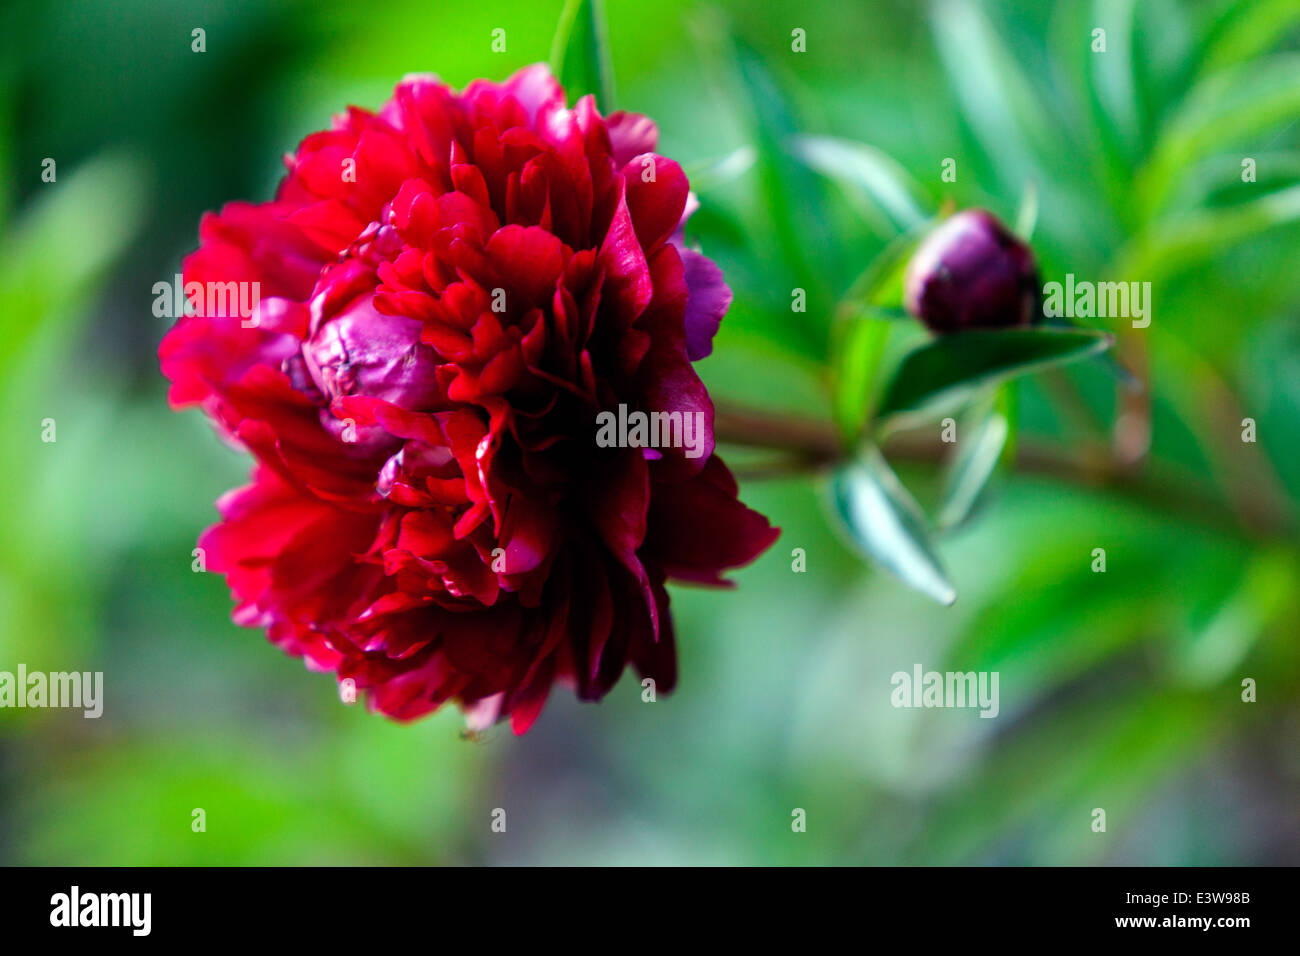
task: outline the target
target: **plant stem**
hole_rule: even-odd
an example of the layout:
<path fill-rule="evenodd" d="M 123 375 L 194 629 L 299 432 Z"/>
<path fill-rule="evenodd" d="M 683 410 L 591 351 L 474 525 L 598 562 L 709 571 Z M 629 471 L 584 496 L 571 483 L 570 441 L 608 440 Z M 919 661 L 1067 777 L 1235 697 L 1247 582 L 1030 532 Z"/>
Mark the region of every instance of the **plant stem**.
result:
<path fill-rule="evenodd" d="M 752 447 L 793 451 L 804 457 L 811 456 L 816 459 L 837 460 L 845 450 L 830 424 L 806 417 L 774 413 L 746 408 L 726 402 L 715 402 L 714 432 L 717 440 Z"/>
<path fill-rule="evenodd" d="M 1253 538 L 1274 539 L 1295 533 L 1295 517 L 1268 495 L 1226 505 L 1211 485 L 1198 476 L 1159 466 L 1148 459 L 1139 469 L 1116 459 L 1105 443 L 1097 441 L 1078 442 L 1069 448 L 1022 438 L 1017 445 L 1015 463 L 1018 471 L 1093 488 L 1114 490 L 1157 510 L 1234 533 L 1245 529 Z M 841 442 L 832 425 L 807 417 L 771 413 L 720 402 L 715 407 L 714 433 L 719 442 L 782 451 L 782 457 L 736 469 L 738 476 L 751 479 L 782 477 L 825 470 L 844 460 L 853 452 Z M 895 461 L 938 463 L 948 456 L 952 446 L 912 433 L 896 435 L 884 444 L 887 457 Z"/>

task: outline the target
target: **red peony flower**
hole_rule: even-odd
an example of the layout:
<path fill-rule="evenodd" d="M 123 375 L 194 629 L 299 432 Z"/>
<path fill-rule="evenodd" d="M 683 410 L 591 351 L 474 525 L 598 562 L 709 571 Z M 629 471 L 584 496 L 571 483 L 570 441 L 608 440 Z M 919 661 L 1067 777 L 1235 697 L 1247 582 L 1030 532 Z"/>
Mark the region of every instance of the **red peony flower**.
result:
<path fill-rule="evenodd" d="M 647 117 L 620 112 L 602 118 L 588 96 L 569 109 L 559 83 L 539 64 L 498 85 L 478 80 L 459 93 L 431 77 L 409 77 L 377 113 L 354 108 L 300 144 L 272 203 L 232 203 L 200 222 L 200 246 L 183 264 L 192 313 L 180 319 L 159 347 L 173 407 L 201 404 L 224 433 L 257 457 L 252 482 L 217 502 L 224 520 L 201 536 L 209 568 L 227 575 L 240 625 L 265 628 L 274 644 L 368 693 L 369 705 L 394 718 L 412 719 L 454 700 L 477 728 L 509 716 L 516 734 L 530 727 L 557 681 L 588 701 L 608 693 L 629 662 L 665 692 L 676 682 L 676 657 L 665 579 L 725 586 L 721 571 L 752 561 L 779 532 L 737 500 L 736 481 L 713 451 L 712 404 L 691 363 L 705 355 L 731 296 L 716 265 L 681 242 L 689 185 L 679 165 L 653 152 L 658 129 Z M 691 447 L 603 447 L 596 439 L 598 414 L 618 410 L 690 415 L 703 426 Z M 199 291 L 230 283 L 256 289 L 250 316 Z"/>

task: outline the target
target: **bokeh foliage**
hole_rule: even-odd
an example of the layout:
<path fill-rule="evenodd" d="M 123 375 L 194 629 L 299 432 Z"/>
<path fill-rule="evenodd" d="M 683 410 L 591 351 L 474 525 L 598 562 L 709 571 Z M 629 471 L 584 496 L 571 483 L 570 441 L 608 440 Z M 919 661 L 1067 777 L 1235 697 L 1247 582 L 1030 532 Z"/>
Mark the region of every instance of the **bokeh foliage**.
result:
<path fill-rule="evenodd" d="M 155 3 L 137 0 L 10 4 L 0 16 L 0 165 L 8 188 L 0 193 L 0 491 L 0 668 L 104 670 L 108 707 L 98 722 L 70 713 L 0 711 L 0 861 L 34 863 L 838 862 L 843 863 L 1296 863 L 1300 665 L 1296 628 L 1300 412 L 1300 7 L 1270 0 L 871 3 L 607 3 L 619 106 L 655 116 L 663 150 L 693 170 L 703 203 L 690 233 L 726 269 L 737 299 L 702 373 L 717 398 L 821 418 L 857 435 L 918 328 L 896 319 L 898 268 L 918 229 L 948 207 L 985 206 L 1010 222 L 1030 218 L 1045 277 L 1152 281 L 1152 328 L 1120 334 L 1120 355 L 1150 381 L 1149 405 L 1127 406 L 1113 369 L 1094 361 L 1024 380 L 971 414 L 1004 414 L 1017 441 L 1062 450 L 1108 445 L 1123 414 L 1149 415 L 1152 449 L 1136 475 L 1023 474 L 1002 454 L 993 481 L 934 542 L 961 598 L 946 609 L 871 569 L 834 533 L 822 477 L 746 483 L 746 499 L 785 529 L 779 543 L 724 593 L 673 590 L 684 677 L 675 695 L 648 706 L 630 677 L 596 710 L 557 694 L 528 737 L 461 741 L 454 713 L 403 727 L 338 703 L 334 685 L 230 623 L 223 583 L 190 570 L 190 551 L 218 493 L 244 479 L 246 459 L 221 445 L 198 415 L 168 412 L 153 350 L 167 323 L 151 316 L 152 284 L 176 273 L 204 209 L 271 195 L 282 153 L 348 103 L 375 106 L 404 72 L 435 71 L 456 85 L 548 58 L 562 3 Z M 916 664 L 1001 671 L 1002 715 L 892 709 L 888 675 Z M 944 499 L 944 472 L 890 451 L 885 453 L 932 518 Z M 1240 442 L 1240 418 L 1257 419 L 1259 444 Z M 493 807 L 508 809 L 508 834 L 488 831 Z M 1259 681 L 1259 703 L 1239 702 L 1244 676 Z M 1091 808 L 1107 809 L 1108 833 L 1090 832 Z M 808 810 L 808 833 L 790 833 L 793 807 Z M 207 29 L 207 54 L 190 53 L 192 28 Z M 58 183 L 40 182 L 42 158 L 58 160 Z M 1107 54 L 1090 52 L 1093 27 L 1107 28 Z M 1094 547 L 1107 548 L 1107 574 L 1089 571 Z M 807 551 L 808 573 L 791 573 L 791 548 Z M 807 313 L 789 311 L 794 287 L 808 291 Z M 56 419 L 58 442 L 40 442 L 42 419 Z M 1245 156 L 1257 160 L 1258 182 L 1240 181 Z M 194 807 L 206 809 L 207 833 L 190 832 Z M 808 53 L 791 52 L 793 28 L 806 30 Z M 507 52 L 492 53 L 491 30 L 506 29 Z M 957 159 L 957 182 L 939 179 L 945 157 Z"/>

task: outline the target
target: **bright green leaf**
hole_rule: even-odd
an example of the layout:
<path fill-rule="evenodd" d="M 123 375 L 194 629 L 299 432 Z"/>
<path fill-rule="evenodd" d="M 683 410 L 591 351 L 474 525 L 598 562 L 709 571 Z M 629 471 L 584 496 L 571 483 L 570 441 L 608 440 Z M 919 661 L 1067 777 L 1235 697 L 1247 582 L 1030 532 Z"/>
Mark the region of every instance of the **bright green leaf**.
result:
<path fill-rule="evenodd" d="M 1300 6 L 1293 0 L 1239 0 L 1222 9 L 1211 29 L 1207 33 L 1203 58 L 1203 69 L 1208 71 L 1247 61 L 1266 52 L 1300 22 Z"/>
<path fill-rule="evenodd" d="M 842 435 L 850 440 L 860 434 L 870 417 L 869 405 L 893 324 L 885 319 L 866 314 L 840 325 L 842 336 L 835 349 L 835 373 L 833 393 L 833 412 Z"/>
<path fill-rule="evenodd" d="M 571 103 L 586 94 L 593 94 L 601 111 L 607 114 L 615 108 L 614 74 L 609 51 L 608 33 L 603 0 L 567 0 L 553 43 L 550 60 L 552 71 L 561 80 Z"/>

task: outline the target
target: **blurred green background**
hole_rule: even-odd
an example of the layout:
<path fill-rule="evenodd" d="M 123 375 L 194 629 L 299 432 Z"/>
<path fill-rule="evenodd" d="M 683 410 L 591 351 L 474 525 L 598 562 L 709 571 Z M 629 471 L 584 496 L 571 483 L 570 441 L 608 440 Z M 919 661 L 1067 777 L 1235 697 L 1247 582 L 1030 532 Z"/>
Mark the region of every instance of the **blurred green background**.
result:
<path fill-rule="evenodd" d="M 103 670 L 107 706 L 99 721 L 72 711 L 0 711 L 0 862 L 31 864 L 597 863 L 1230 864 L 1300 862 L 1300 724 L 1296 504 L 1300 496 L 1300 11 L 1294 2 L 1043 2 L 612 2 L 608 7 L 619 104 L 657 119 L 663 152 L 702 172 L 696 238 L 726 269 L 738 300 L 702 373 L 716 396 L 829 419 L 827 351 L 835 305 L 870 261 L 910 225 L 873 190 L 823 178 L 792 160 L 782 137 L 799 130 L 861 141 L 888 154 L 921 209 L 983 205 L 1008 220 L 1035 194 L 1043 274 L 1153 281 L 1155 309 L 1148 338 L 1153 446 L 1147 469 L 1124 483 L 1006 475 L 971 522 L 939 542 L 961 598 L 945 609 L 867 567 L 833 532 L 819 479 L 746 481 L 743 496 L 785 532 L 730 593 L 672 590 L 683 671 L 678 691 L 649 705 L 629 675 L 600 706 L 579 705 L 560 689 L 526 738 L 500 727 L 471 742 L 453 711 L 405 727 L 340 703 L 335 684 L 231 623 L 224 581 L 191 571 L 191 551 L 221 492 L 245 480 L 249 460 L 219 442 L 199 412 L 170 413 L 154 351 L 168 321 L 152 316 L 153 283 L 169 280 L 196 241 L 198 216 L 230 200 L 270 198 L 286 151 L 348 104 L 377 107 L 403 73 L 432 70 L 456 86 L 547 58 L 562 2 L 229 3 L 69 0 L 9 4 L 0 16 L 0 494 L 0 670 Z M 1028 381 L 1020 389 L 1022 434 L 1063 447 L 1105 438 L 1117 413 L 1114 380 L 1096 363 Z M 1002 714 L 891 708 L 889 675 L 912 667 L 999 670 Z M 761 150 L 756 166 L 728 179 L 708 164 L 749 143 Z M 926 502 L 933 468 L 898 466 Z M 791 288 L 808 289 L 808 313 L 790 314 Z M 1243 416 L 1258 420 L 1259 444 L 1239 441 Z M 1093 547 L 1107 548 L 1107 574 L 1090 573 Z M 1258 703 L 1241 702 L 1242 678 L 1258 681 Z M 1241 158 L 1257 159 L 1258 181 L 1241 182 Z M 1092 54 L 1091 31 L 1107 28 L 1108 52 Z M 791 549 L 807 551 L 807 573 L 791 572 Z M 957 182 L 940 181 L 943 158 L 957 159 Z M 1107 833 L 1091 831 L 1093 807 L 1107 810 Z M 807 810 L 807 833 L 792 833 L 792 809 Z M 489 830 L 496 807 L 508 811 L 507 833 Z M 190 52 L 193 28 L 206 29 L 206 53 Z M 792 29 L 806 30 L 807 53 L 791 51 Z M 41 182 L 44 158 L 57 160 L 57 182 Z M 192 809 L 206 810 L 206 833 L 191 832 Z M 506 53 L 492 52 L 492 29 L 506 30 Z M 45 418 L 57 422 L 57 442 L 40 441 Z"/>

